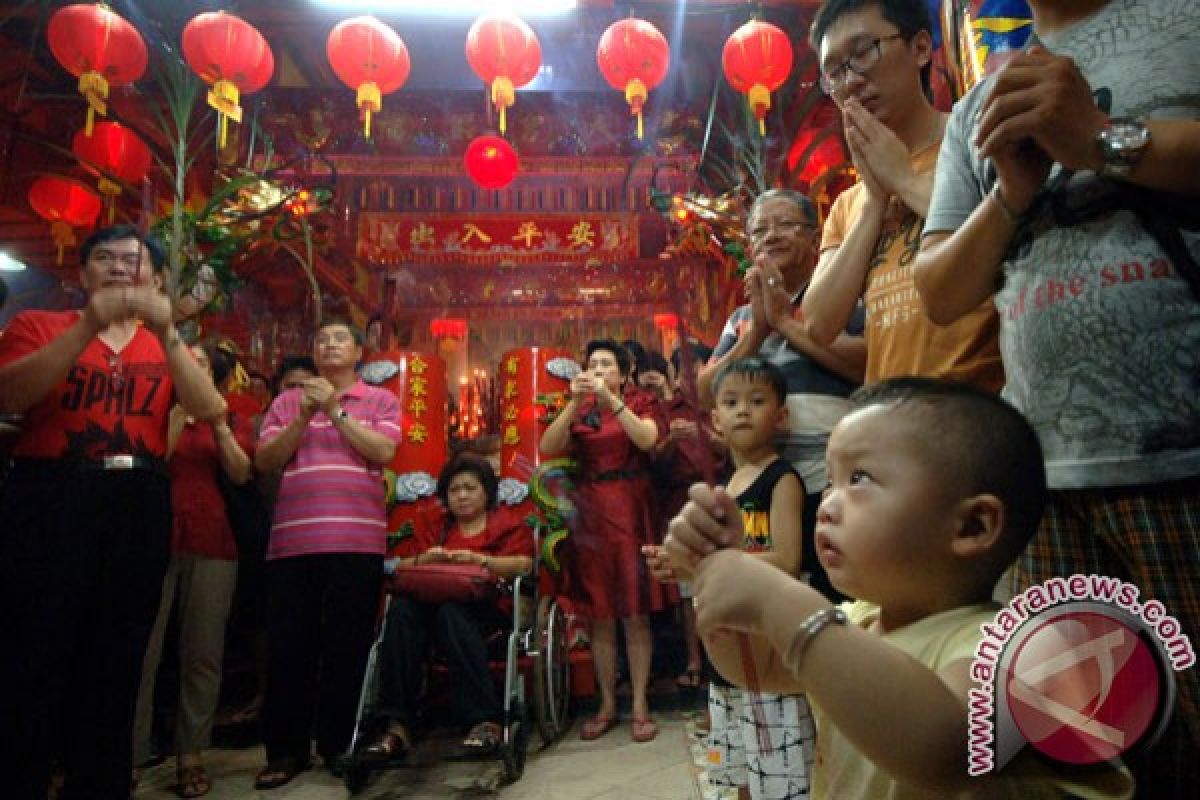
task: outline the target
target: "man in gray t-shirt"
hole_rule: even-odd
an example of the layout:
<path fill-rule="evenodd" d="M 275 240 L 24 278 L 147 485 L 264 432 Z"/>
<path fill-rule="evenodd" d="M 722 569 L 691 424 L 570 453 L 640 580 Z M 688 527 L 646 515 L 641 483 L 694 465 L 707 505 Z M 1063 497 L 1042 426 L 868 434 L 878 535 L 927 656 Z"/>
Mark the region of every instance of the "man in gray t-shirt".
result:
<path fill-rule="evenodd" d="M 1041 530 L 1017 567 L 1020 584 L 1038 583 L 1056 574 L 1100 573 L 1128 580 L 1165 604 L 1194 638 L 1200 630 L 1200 369 L 1200 300 L 1181 275 L 1187 264 L 1200 258 L 1200 235 L 1178 230 L 1176 211 L 1200 197 L 1200 6 L 1193 0 L 1112 0 L 1105 4 L 1032 0 L 1036 43 L 965 97 L 955 108 L 944 138 L 915 281 L 934 321 L 950 322 L 993 293 L 1000 320 L 1000 344 L 1007 380 L 1005 394 L 1035 425 L 1045 452 L 1051 498 Z M 1200 684 L 1191 670 L 1179 674 L 1179 709 L 1172 727 L 1145 760 L 1130 759 L 1144 796 L 1190 795 L 1200 777 Z M 1134 210 L 1139 203 L 1178 240 L 1150 234 Z"/>

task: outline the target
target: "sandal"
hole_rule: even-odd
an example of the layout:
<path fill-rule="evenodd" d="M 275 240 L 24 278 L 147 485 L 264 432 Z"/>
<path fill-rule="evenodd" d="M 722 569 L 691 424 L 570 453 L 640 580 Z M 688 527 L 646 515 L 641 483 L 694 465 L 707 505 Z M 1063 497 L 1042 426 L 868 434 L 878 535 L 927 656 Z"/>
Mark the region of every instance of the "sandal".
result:
<path fill-rule="evenodd" d="M 615 714 L 608 716 L 604 716 L 597 714 L 582 723 L 580 731 L 580 739 L 586 741 L 591 741 L 599 738 L 609 731 L 616 727 L 618 723 L 618 718 Z"/>
<path fill-rule="evenodd" d="M 685 672 L 677 677 L 675 682 L 677 687 L 681 690 L 696 690 L 702 687 L 703 679 L 699 668 L 688 668 Z"/>
<path fill-rule="evenodd" d="M 177 771 L 177 794 L 183 798 L 196 798 L 208 794 L 212 788 L 211 780 L 203 764 L 198 763 L 179 767 Z"/>
<path fill-rule="evenodd" d="M 391 726 L 376 741 L 364 748 L 361 755 L 364 761 L 383 764 L 400 761 L 404 759 L 411 746 L 407 730 L 400 726 Z"/>
<path fill-rule="evenodd" d="M 652 741 L 657 736 L 658 730 L 656 722 L 650 717 L 634 717 L 632 721 L 632 741 L 639 743 L 644 743 Z"/>
<path fill-rule="evenodd" d="M 483 721 L 472 727 L 460 746 L 457 754 L 451 757 L 451 760 L 470 760 L 490 758 L 496 754 L 503 740 L 503 730 L 499 724 L 491 721 Z"/>
<path fill-rule="evenodd" d="M 302 760 L 295 757 L 284 757 L 273 761 L 268 762 L 267 766 L 257 773 L 254 784 L 255 790 L 268 790 L 280 787 L 288 783 L 300 773 L 311 768 L 311 760 L 307 759 Z"/>

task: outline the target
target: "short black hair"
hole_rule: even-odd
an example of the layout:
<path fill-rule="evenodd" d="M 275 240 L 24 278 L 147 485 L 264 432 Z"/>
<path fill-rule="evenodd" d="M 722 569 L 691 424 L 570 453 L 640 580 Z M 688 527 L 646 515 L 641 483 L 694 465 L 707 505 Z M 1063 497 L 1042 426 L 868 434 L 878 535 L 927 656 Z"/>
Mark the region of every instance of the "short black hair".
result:
<path fill-rule="evenodd" d="M 907 377 L 890 379 L 861 388 L 851 395 L 851 402 L 858 408 L 885 405 L 914 412 L 930 435 L 937 437 L 936 452 L 947 479 L 958 478 L 965 481 L 967 494 L 992 494 L 1000 499 L 1006 510 L 1007 524 L 1001 538 L 999 555 L 1003 557 L 1005 566 L 1013 562 L 1037 530 L 1046 503 L 1046 477 L 1042 450 L 1036 433 L 1022 414 L 999 396 L 969 384 L 924 378 Z"/>
<path fill-rule="evenodd" d="M 86 266 L 92 251 L 95 247 L 103 243 L 128 239 L 137 239 L 150 255 L 153 269 L 157 273 L 161 273 L 166 265 L 166 250 L 161 240 L 153 234 L 143 234 L 135 226 L 127 224 L 118 224 L 98 229 L 86 238 L 80 248 L 81 264 Z"/>
<path fill-rule="evenodd" d="M 651 350 L 645 350 L 637 362 L 637 369 L 640 374 L 650 371 L 658 372 L 665 376 L 667 375 L 669 369 L 667 360 L 661 353 Z"/>
<path fill-rule="evenodd" d="M 779 367 L 757 356 L 736 360 L 722 367 L 716 375 L 713 382 L 712 390 L 714 398 L 719 391 L 722 383 L 728 378 L 735 375 L 741 376 L 752 382 L 768 384 L 781 405 L 786 404 L 787 392 L 787 378 Z"/>
<path fill-rule="evenodd" d="M 713 349 L 698 341 L 690 340 L 685 345 L 690 349 L 692 359 L 701 366 L 706 365 L 712 355 Z M 677 372 L 681 370 L 683 355 L 683 347 L 677 347 L 672 353 L 670 359 L 671 363 Z"/>
<path fill-rule="evenodd" d="M 926 0 L 825 0 L 815 14 L 810 30 L 810 43 L 814 50 L 819 52 L 822 41 L 829 29 L 843 15 L 874 7 L 879 8 L 883 18 L 895 26 L 906 42 L 922 31 L 933 33 L 932 23 Z M 931 98 L 931 78 L 932 60 L 921 69 L 920 81 L 925 95 Z"/>
<path fill-rule="evenodd" d="M 315 332 L 331 327 L 342 327 L 350 332 L 357 346 L 361 347 L 364 345 L 365 339 L 363 331 L 346 318 L 340 317 L 331 317 L 322 321 Z"/>
<path fill-rule="evenodd" d="M 617 361 L 619 370 L 623 377 L 628 378 L 631 374 L 633 363 L 629 351 L 620 343 L 613 339 L 597 339 L 588 341 L 585 347 L 585 367 L 592 354 L 599 350 L 605 350 L 613 353 Z"/>
<path fill-rule="evenodd" d="M 216 387 L 220 388 L 235 369 L 237 364 L 237 357 L 236 353 L 219 341 L 209 340 L 202 345 L 211 365 L 213 383 Z"/>
<path fill-rule="evenodd" d="M 816 208 L 806 195 L 794 189 L 777 187 L 764 191 L 756 197 L 746 215 L 746 226 L 748 227 L 753 216 L 765 202 L 775 199 L 784 199 L 788 200 L 801 210 L 806 222 L 815 227 L 819 224 Z"/>
<path fill-rule="evenodd" d="M 313 359 L 310 355 L 289 355 L 282 359 L 271 380 L 272 391 L 276 394 L 280 392 L 282 380 L 286 373 L 294 369 L 303 369 L 314 376 L 320 374 Z"/>
<path fill-rule="evenodd" d="M 450 483 L 460 474 L 469 473 L 475 476 L 484 488 L 487 499 L 486 508 L 495 509 L 498 497 L 498 480 L 490 464 L 486 459 L 475 453 L 461 453 L 449 461 L 442 469 L 437 482 L 436 493 L 444 506 L 448 507 L 448 494 Z"/>

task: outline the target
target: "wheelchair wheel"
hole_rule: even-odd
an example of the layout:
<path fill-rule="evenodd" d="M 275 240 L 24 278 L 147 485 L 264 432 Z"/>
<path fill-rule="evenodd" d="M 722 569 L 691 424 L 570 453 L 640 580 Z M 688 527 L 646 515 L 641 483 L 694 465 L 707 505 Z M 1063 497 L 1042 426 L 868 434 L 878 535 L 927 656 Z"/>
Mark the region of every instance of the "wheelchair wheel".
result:
<path fill-rule="evenodd" d="M 504 781 L 506 785 L 517 781 L 522 775 L 525 767 L 529 735 L 529 719 L 525 708 L 519 703 L 513 708 L 513 714 L 510 724 L 510 733 L 509 740 L 501 746 L 500 754 L 503 766 Z"/>
<path fill-rule="evenodd" d="M 567 650 L 566 618 L 560 606 L 550 597 L 544 597 L 539 600 L 536 619 L 535 639 L 539 648 L 533 671 L 534 694 L 533 703 L 538 730 L 544 745 L 550 745 L 567 729 L 570 697 L 570 668 Z"/>

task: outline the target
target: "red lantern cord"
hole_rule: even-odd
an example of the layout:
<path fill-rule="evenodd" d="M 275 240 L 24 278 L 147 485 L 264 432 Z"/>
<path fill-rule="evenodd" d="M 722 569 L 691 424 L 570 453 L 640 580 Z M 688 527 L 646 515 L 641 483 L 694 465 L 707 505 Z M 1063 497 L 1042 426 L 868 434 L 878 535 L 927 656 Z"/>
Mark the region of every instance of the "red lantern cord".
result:
<path fill-rule="evenodd" d="M 637 119 L 637 134 L 639 139 L 643 138 L 642 110 L 649 91 L 659 85 L 667 75 L 670 56 L 669 44 L 661 32 L 649 22 L 634 18 L 628 18 L 614 23 L 603 34 L 597 47 L 597 63 L 607 82 L 615 88 L 624 91 L 626 100 Z"/>
<path fill-rule="evenodd" d="M 188 22 L 182 33 L 182 45 L 184 56 L 189 65 L 211 88 L 207 96 L 207 103 L 219 113 L 219 147 L 225 148 L 228 120 L 241 123 L 242 110 L 239 104 L 241 94 L 250 94 L 263 88 L 270 80 L 274 71 L 274 60 L 270 47 L 259 31 L 241 19 L 224 11 L 201 13 Z"/>
<path fill-rule="evenodd" d="M 51 52 L 64 68 L 79 79 L 78 90 L 89 102 L 85 130 L 87 136 L 92 134 L 95 114 L 106 115 L 106 102 L 110 88 L 126 85 L 140 78 L 146 69 L 148 58 L 146 47 L 138 31 L 127 21 L 104 5 L 75 4 L 60 9 L 48 20 L 47 35 Z"/>
<path fill-rule="evenodd" d="M 410 60 L 406 45 L 394 30 L 374 17 L 367 15 L 346 20 L 340 23 L 330 32 L 326 47 L 327 57 L 338 79 L 357 92 L 356 103 L 364 117 L 364 136 L 370 138 L 371 115 L 382 109 L 382 96 L 398 90 L 407 80 L 410 70 Z"/>
<path fill-rule="evenodd" d="M 727 79 L 734 89 L 747 94 L 750 105 L 759 123 L 760 135 L 765 135 L 765 116 L 771 105 L 770 93 L 778 89 L 786 80 L 791 70 L 793 58 L 791 43 L 786 34 L 776 26 L 757 20 L 751 20 L 733 33 L 726 42 L 722 54 L 722 66 Z"/>
<path fill-rule="evenodd" d="M 506 110 L 515 103 L 515 89 L 525 86 L 535 78 L 541 66 L 541 52 L 538 40 L 532 29 L 522 20 L 512 14 L 498 14 L 481 17 L 474 22 L 468 32 L 466 43 L 466 57 L 472 69 L 490 88 L 490 98 L 500 114 L 499 129 L 501 134 L 506 133 Z"/>

